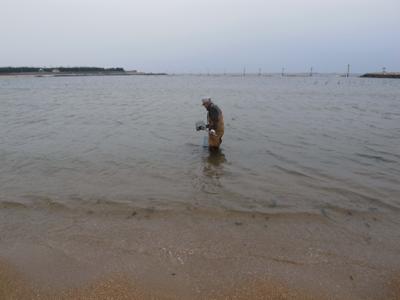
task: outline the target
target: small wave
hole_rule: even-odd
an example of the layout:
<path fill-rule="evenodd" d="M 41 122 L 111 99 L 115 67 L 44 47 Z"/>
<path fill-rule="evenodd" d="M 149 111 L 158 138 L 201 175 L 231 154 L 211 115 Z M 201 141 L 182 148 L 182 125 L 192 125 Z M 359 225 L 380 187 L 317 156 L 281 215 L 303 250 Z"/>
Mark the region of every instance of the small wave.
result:
<path fill-rule="evenodd" d="M 268 138 L 268 140 L 272 142 L 280 145 L 283 146 L 291 148 L 304 149 L 305 147 L 299 144 L 295 144 L 285 143 L 278 140 Z"/>
<path fill-rule="evenodd" d="M 321 214 L 326 217 L 333 220 L 332 215 L 331 217 L 330 212 L 334 212 L 344 216 L 352 216 L 356 214 L 368 214 L 372 211 L 371 210 L 363 211 L 352 209 L 347 208 L 336 205 L 330 203 L 323 206 L 319 207 Z"/>
<path fill-rule="evenodd" d="M 8 201 L 4 201 L 0 202 L 0 209 L 20 209 L 29 211 L 32 210 L 55 214 L 66 214 L 74 216 L 91 217 L 102 217 L 140 221 L 170 217 L 175 219 L 181 215 L 188 215 L 192 217 L 201 217 L 225 220 L 234 219 L 249 220 L 254 219 L 267 221 L 271 218 L 312 220 L 318 222 L 336 221 L 339 213 L 341 216 L 366 215 L 374 214 L 378 211 L 372 208 L 364 210 L 358 210 L 354 208 L 347 208 L 330 204 L 319 207 L 297 210 L 292 207 L 286 208 L 271 206 L 264 207 L 232 208 L 207 206 L 178 202 L 171 203 L 167 205 L 149 205 L 149 203 L 127 202 L 120 202 L 105 198 L 82 198 L 76 195 L 70 197 L 70 203 L 66 205 L 48 197 L 34 196 L 30 194 L 29 198 L 38 200 L 34 203 L 24 203 Z"/>
<path fill-rule="evenodd" d="M 375 153 L 385 155 L 392 156 L 396 158 L 400 159 L 400 155 L 399 155 L 395 153 L 391 153 L 386 151 L 378 150 L 374 149 L 374 148 L 367 146 L 365 146 L 366 149 Z"/>
<path fill-rule="evenodd" d="M 35 195 L 24 195 L 23 198 L 31 202 L 31 204 L 32 208 L 41 209 L 47 209 L 58 210 L 62 211 L 63 210 L 67 210 L 68 208 L 65 204 L 57 201 L 47 196 Z"/>
<path fill-rule="evenodd" d="M 150 134 L 155 137 L 159 139 L 161 139 L 167 141 L 172 141 L 172 139 L 167 137 L 166 135 L 162 135 L 155 131 L 150 131 Z"/>
<path fill-rule="evenodd" d="M 17 209 L 21 208 L 22 209 L 27 208 L 27 205 L 19 202 L 5 201 L 1 201 L 0 204 L 0 208 L 3 209 Z"/>
<path fill-rule="evenodd" d="M 361 153 L 355 153 L 357 156 L 373 160 L 383 162 L 392 163 L 396 163 L 396 161 L 387 159 L 382 156 L 374 155 L 365 154 Z"/>
<path fill-rule="evenodd" d="M 288 163 L 293 163 L 295 162 L 291 160 L 270 150 L 266 150 L 266 153 L 271 156 L 279 160 L 280 161 L 282 161 Z"/>
<path fill-rule="evenodd" d="M 288 174 L 298 176 L 305 177 L 307 178 L 314 179 L 314 177 L 299 171 L 291 169 L 276 165 L 273 166 L 273 167 L 282 171 Z"/>
<path fill-rule="evenodd" d="M 25 125 L 29 125 L 33 124 L 42 123 L 48 121 L 48 119 L 38 119 L 36 120 L 27 121 L 23 124 Z"/>
<path fill-rule="evenodd" d="M 326 191 L 331 192 L 334 194 L 340 195 L 345 197 L 352 201 L 353 205 L 355 202 L 353 201 L 357 200 L 369 203 L 370 204 L 390 210 L 400 211 L 400 207 L 396 205 L 391 203 L 387 203 L 386 201 L 381 198 L 377 198 L 372 196 L 366 195 L 363 193 L 356 191 L 344 188 L 336 187 L 320 187 L 320 189 Z"/>
<path fill-rule="evenodd" d="M 374 165 L 370 162 L 365 162 L 364 160 L 364 162 L 359 159 L 348 157 L 343 157 L 343 159 L 350 161 L 355 163 L 366 167 L 370 167 Z"/>

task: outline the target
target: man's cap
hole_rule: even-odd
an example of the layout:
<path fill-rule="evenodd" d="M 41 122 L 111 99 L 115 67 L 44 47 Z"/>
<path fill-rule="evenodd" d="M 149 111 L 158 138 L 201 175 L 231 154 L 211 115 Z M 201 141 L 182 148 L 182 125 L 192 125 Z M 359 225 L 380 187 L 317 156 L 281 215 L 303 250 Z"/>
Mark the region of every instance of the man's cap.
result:
<path fill-rule="evenodd" d="M 205 97 L 207 98 L 202 98 L 202 103 L 204 104 L 208 103 L 211 103 L 211 98 L 209 97 Z"/>

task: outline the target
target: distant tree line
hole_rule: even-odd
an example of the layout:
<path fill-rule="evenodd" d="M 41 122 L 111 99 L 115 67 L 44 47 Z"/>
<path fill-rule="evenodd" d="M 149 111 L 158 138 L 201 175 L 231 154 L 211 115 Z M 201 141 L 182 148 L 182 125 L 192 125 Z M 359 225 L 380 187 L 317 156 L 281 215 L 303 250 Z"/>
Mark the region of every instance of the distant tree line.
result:
<path fill-rule="evenodd" d="M 65 67 L 51 68 L 29 67 L 0 67 L 0 74 L 9 73 L 23 73 L 46 72 L 52 72 L 56 71 L 60 72 L 77 73 L 89 73 L 110 72 L 122 72 L 126 71 L 122 68 L 110 68 L 88 67 Z"/>

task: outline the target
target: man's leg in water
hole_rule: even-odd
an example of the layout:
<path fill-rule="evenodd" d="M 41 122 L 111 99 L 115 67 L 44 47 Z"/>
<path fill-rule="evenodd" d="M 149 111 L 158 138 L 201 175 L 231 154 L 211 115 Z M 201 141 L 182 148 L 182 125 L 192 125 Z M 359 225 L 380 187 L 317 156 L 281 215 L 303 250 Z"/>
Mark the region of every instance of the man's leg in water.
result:
<path fill-rule="evenodd" d="M 208 138 L 209 146 L 210 151 L 216 151 L 218 150 L 220 145 L 222 142 L 222 135 L 213 135 L 209 134 L 209 140 Z"/>

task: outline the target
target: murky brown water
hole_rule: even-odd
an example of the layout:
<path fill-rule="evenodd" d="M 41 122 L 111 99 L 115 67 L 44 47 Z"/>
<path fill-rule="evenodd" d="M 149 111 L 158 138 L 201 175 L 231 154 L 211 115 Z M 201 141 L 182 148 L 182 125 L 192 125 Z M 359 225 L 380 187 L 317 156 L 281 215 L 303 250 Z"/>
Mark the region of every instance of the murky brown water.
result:
<path fill-rule="evenodd" d="M 0 78 L 0 172 L 1 200 L 33 205 L 45 200 L 67 206 L 103 201 L 143 207 L 168 208 L 189 206 L 263 212 L 300 212 L 334 208 L 361 210 L 400 210 L 400 81 L 329 77 L 298 78 L 242 77 L 204 77 L 186 76 L 164 77 L 133 77 L 21 78 Z M 206 118 L 199 99 L 209 94 L 223 110 L 226 122 L 226 131 L 221 154 L 211 156 L 203 146 L 203 134 L 194 131 L 195 121 Z"/>

